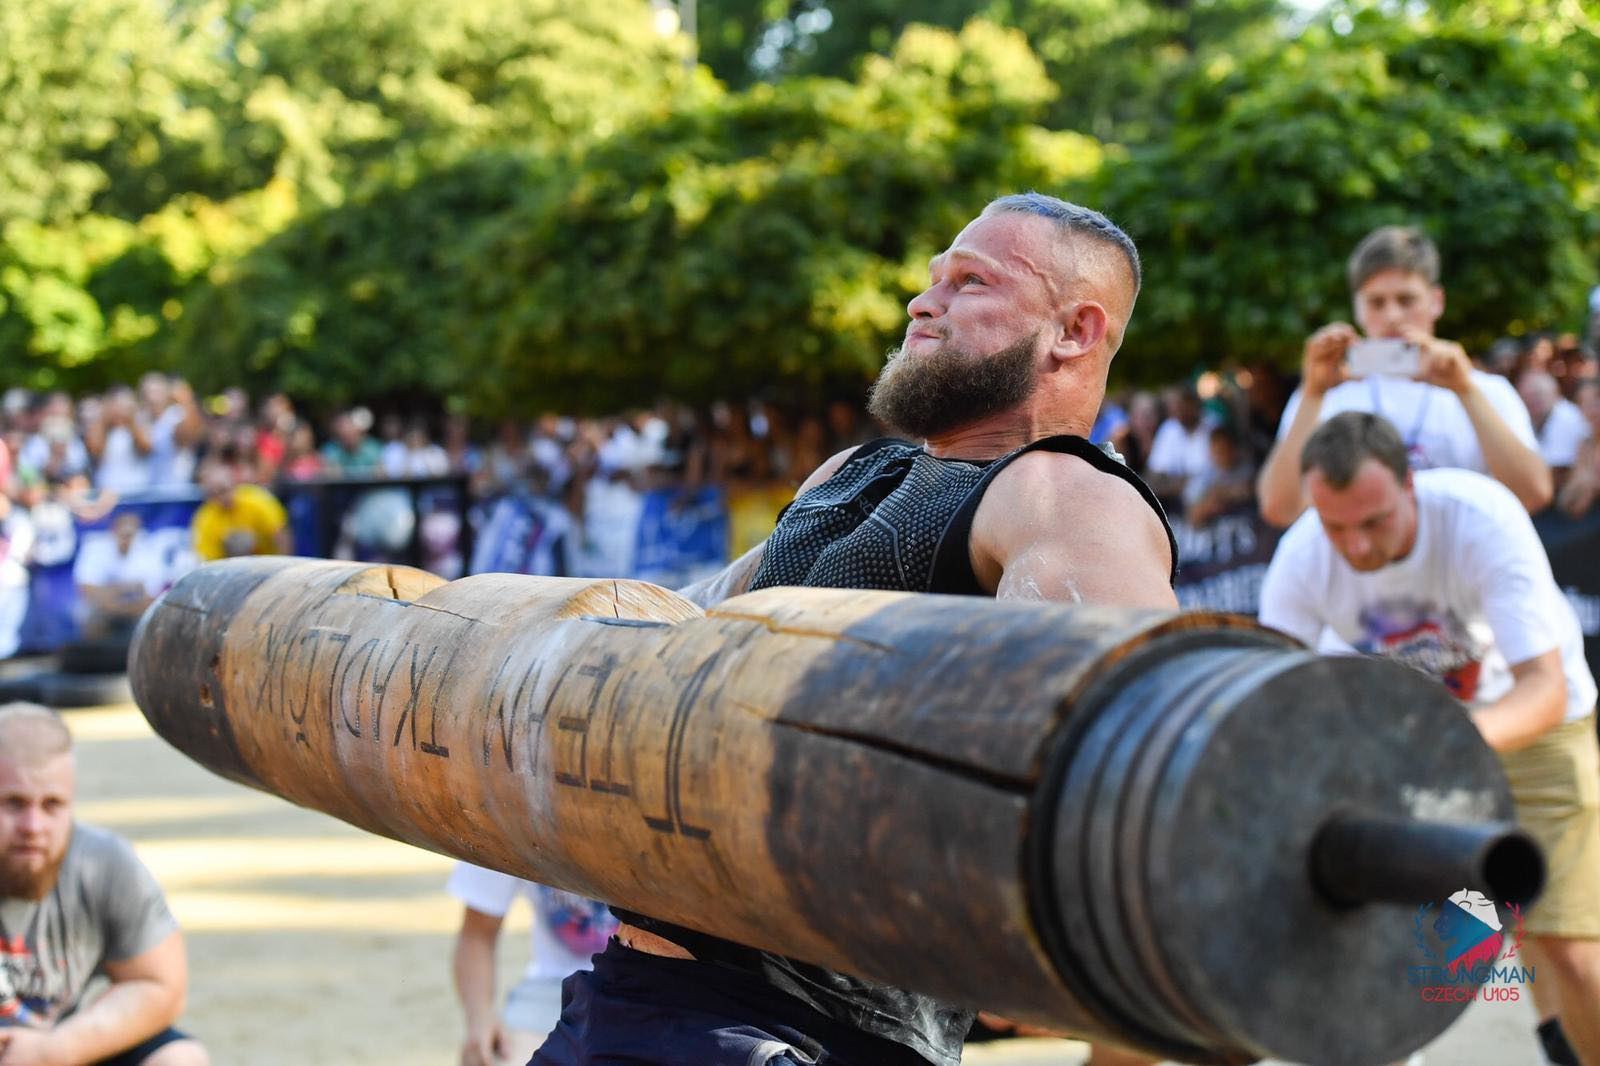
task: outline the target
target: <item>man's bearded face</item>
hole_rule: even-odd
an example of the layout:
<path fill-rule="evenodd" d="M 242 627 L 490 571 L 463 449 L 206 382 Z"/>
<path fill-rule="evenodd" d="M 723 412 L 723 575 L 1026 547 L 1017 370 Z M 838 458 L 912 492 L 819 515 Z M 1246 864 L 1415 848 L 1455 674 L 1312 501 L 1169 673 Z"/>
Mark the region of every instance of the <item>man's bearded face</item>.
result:
<path fill-rule="evenodd" d="M 868 410 L 875 418 L 914 439 L 937 437 L 1013 408 L 1029 398 L 1038 384 L 1034 357 L 1040 333 L 1036 332 L 1001 350 L 981 357 L 944 343 L 924 354 L 907 354 L 902 348 L 893 351 L 869 393 Z"/>
<path fill-rule="evenodd" d="M 26 765 L 0 754 L 0 897 L 40 899 L 54 886 L 71 839 L 74 769 L 71 754 L 61 754 L 36 765 Z"/>

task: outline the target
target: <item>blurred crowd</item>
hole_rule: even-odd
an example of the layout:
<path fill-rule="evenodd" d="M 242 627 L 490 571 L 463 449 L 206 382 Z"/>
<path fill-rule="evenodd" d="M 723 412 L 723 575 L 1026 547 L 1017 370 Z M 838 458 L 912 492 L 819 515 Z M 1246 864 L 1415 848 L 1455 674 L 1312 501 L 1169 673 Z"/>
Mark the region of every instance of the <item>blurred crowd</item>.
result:
<path fill-rule="evenodd" d="M 696 409 L 671 403 L 608 418 L 542 417 L 483 426 L 459 416 L 410 416 L 359 407 L 338 411 L 320 427 L 282 393 L 254 401 L 239 388 L 202 400 L 184 380 L 152 372 L 136 384 L 84 397 L 11 389 L 0 402 L 0 657 L 26 606 L 30 564 L 58 561 L 50 545 L 70 539 L 71 523 L 103 520 L 120 502 L 187 494 L 205 499 L 189 544 L 199 559 L 284 547 L 287 516 L 270 501 L 293 485 L 454 478 L 468 489 L 463 513 L 480 528 L 493 520 L 494 500 L 517 497 L 523 539 L 531 507 L 540 537 L 565 540 L 558 553 L 533 551 L 550 573 L 616 573 L 641 493 L 662 487 L 773 487 L 771 499 L 794 486 L 833 452 L 881 433 L 858 406 L 842 403 L 799 414 L 761 401 Z M 1110 392 L 1091 436 L 1116 450 L 1191 527 L 1203 527 L 1222 514 L 1254 511 L 1257 470 L 1273 445 L 1295 378 L 1269 365 L 1227 366 L 1160 389 Z M 1498 341 L 1479 362 L 1480 369 L 1509 378 L 1522 398 L 1558 487 L 1554 506 L 1576 517 L 1600 504 L 1600 364 L 1588 342 L 1573 335 L 1539 334 Z M 173 572 L 173 562 L 137 566 L 101 545 L 80 561 L 80 594 L 103 615 L 121 602 L 124 625 Z M 417 516 L 411 498 L 373 491 L 355 502 L 353 527 L 382 526 L 368 541 L 406 543 L 417 520 L 453 543 L 459 532 L 455 513 Z M 450 577 L 494 564 L 446 554 L 430 562 Z M 137 543 L 138 524 L 124 521 L 107 543 Z"/>
<path fill-rule="evenodd" d="M 281 393 L 254 404 L 242 389 L 231 389 L 202 403 L 184 380 L 151 373 L 137 385 L 75 399 L 65 392 L 33 393 L 16 387 L 5 394 L 0 411 L 0 493 L 26 508 L 50 498 L 85 516 L 107 513 L 118 500 L 205 487 L 207 471 L 224 470 L 234 481 L 264 485 L 325 479 L 397 479 L 466 477 L 475 498 L 493 496 L 530 483 L 581 514 L 585 487 L 594 479 L 623 480 L 641 488 L 664 484 L 796 481 L 839 448 L 866 438 L 865 416 L 851 404 L 836 403 L 820 414 L 793 415 L 767 403 L 717 404 L 703 412 L 671 403 L 610 418 L 582 419 L 546 415 L 530 423 L 507 419 L 489 431 L 461 416 L 414 417 L 357 407 L 336 413 L 321 431 Z"/>

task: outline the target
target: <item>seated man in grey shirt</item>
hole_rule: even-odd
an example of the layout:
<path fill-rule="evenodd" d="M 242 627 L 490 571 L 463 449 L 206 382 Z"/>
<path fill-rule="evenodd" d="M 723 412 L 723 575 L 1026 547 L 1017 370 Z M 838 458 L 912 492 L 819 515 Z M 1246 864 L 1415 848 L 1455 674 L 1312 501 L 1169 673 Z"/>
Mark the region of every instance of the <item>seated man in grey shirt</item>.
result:
<path fill-rule="evenodd" d="M 75 767 L 70 734 L 57 713 L 31 703 L 0 705 L 0 1062 L 67 1063 L 106 1066 L 208 1066 L 206 1049 L 171 1026 L 181 1011 L 188 983 L 184 943 L 159 886 L 125 841 L 109 831 L 73 822 Z M 102 975 L 111 982 L 103 994 L 86 1004 L 82 997 L 91 978 Z"/>

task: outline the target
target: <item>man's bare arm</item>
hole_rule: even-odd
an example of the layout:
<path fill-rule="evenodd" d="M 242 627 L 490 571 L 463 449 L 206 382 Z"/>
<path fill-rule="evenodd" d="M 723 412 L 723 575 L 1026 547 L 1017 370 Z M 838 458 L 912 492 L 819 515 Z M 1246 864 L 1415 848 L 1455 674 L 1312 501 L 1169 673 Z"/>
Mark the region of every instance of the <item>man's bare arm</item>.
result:
<path fill-rule="evenodd" d="M 764 541 L 749 550 L 718 573 L 678 590 L 679 594 L 703 608 L 707 608 L 746 591 L 764 556 L 766 542 Z"/>
<path fill-rule="evenodd" d="M 1319 425 L 1325 393 L 1348 379 L 1344 361 L 1348 347 L 1357 337 L 1356 330 L 1346 323 L 1335 322 L 1321 328 L 1306 341 L 1302 359 L 1302 382 L 1298 407 L 1284 436 L 1272 446 L 1259 473 L 1256 486 L 1260 512 L 1265 522 L 1281 528 L 1289 526 L 1305 508 L 1301 479 L 1301 458 L 1304 445 Z"/>
<path fill-rule="evenodd" d="M 1020 457 L 996 478 L 975 515 L 971 550 L 977 578 L 1000 598 L 1020 598 L 1175 610 L 1178 605 L 1169 580 L 1172 562 L 1167 534 L 1155 512 L 1132 485 L 1072 456 L 1037 451 Z"/>
<path fill-rule="evenodd" d="M 1497 700 L 1471 712 L 1472 719 L 1487 744 L 1497 752 L 1510 752 L 1526 747 L 1545 733 L 1561 724 L 1566 712 L 1567 690 L 1560 649 L 1553 649 L 1543 654 L 1511 666 L 1514 682 L 1512 688 Z"/>
<path fill-rule="evenodd" d="M 748 591 L 749 585 L 764 557 L 766 542 L 762 541 L 716 574 L 678 590 L 679 594 L 705 609 L 725 600 Z M 820 465 L 801 485 L 797 491 L 797 496 L 822 483 L 838 471 L 857 449 L 853 446 L 836 454 Z"/>
<path fill-rule="evenodd" d="M 174 1023 L 182 1011 L 187 989 L 187 960 L 181 932 L 175 931 L 159 944 L 136 957 L 105 965 L 104 969 L 111 982 L 110 988 L 90 1006 L 74 1014 L 47 1034 L 53 1050 L 58 1049 L 62 1062 L 97 1062 L 135 1045 Z"/>
<path fill-rule="evenodd" d="M 1470 360 L 1461 345 L 1412 330 L 1405 339 L 1418 346 L 1421 354 L 1420 379 L 1456 393 L 1472 425 L 1489 473 L 1511 490 L 1531 514 L 1549 505 L 1554 493 L 1553 476 L 1542 456 L 1518 437 L 1474 379 Z"/>

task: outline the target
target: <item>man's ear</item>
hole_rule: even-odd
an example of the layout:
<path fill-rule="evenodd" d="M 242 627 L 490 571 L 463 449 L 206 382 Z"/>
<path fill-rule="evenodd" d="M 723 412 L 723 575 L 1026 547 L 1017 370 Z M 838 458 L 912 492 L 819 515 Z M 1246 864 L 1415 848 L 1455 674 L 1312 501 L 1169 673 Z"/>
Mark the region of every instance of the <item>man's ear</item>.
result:
<path fill-rule="evenodd" d="M 1068 305 L 1055 320 L 1055 338 L 1051 348 L 1051 355 L 1058 360 L 1066 360 L 1080 357 L 1094 350 L 1104 342 L 1109 328 L 1109 317 L 1103 305 L 1093 301 L 1085 301 Z"/>
<path fill-rule="evenodd" d="M 1432 304 L 1432 311 L 1436 322 L 1443 315 L 1446 304 L 1446 296 L 1444 288 L 1438 284 L 1430 287 L 1430 293 Z"/>

